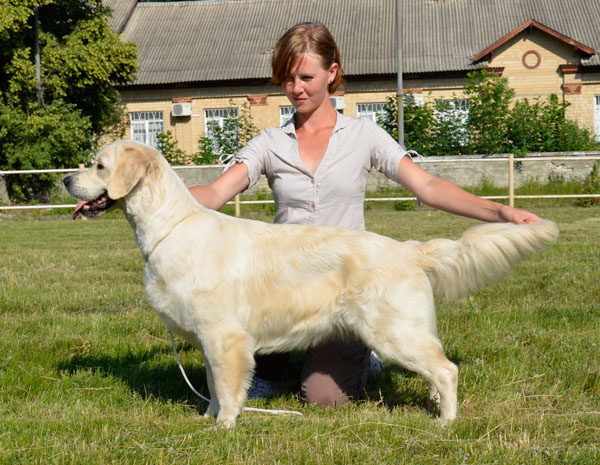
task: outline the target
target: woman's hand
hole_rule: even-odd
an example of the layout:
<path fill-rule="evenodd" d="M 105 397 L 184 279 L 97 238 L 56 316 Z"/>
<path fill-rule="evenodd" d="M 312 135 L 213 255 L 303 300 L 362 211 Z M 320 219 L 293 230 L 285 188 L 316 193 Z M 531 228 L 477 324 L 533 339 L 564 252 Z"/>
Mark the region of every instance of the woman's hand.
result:
<path fill-rule="evenodd" d="M 247 166 L 243 163 L 236 163 L 230 169 L 226 171 L 218 178 L 209 185 L 199 185 L 191 187 L 189 190 L 192 195 L 201 205 L 214 210 L 220 210 L 225 204 L 239 193 L 244 191 L 249 185 L 248 171 Z"/>
<path fill-rule="evenodd" d="M 498 218 L 500 222 L 511 222 L 517 224 L 527 224 L 542 220 L 538 216 L 530 212 L 523 210 L 516 209 L 507 205 L 503 205 L 500 209 L 498 213 Z"/>

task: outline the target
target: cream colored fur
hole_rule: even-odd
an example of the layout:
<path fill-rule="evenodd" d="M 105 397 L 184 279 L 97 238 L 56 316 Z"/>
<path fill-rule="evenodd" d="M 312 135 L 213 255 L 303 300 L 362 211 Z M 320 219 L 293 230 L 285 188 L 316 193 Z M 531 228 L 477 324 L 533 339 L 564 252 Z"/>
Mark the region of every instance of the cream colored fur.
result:
<path fill-rule="evenodd" d="M 556 241 L 559 232 L 554 222 L 542 221 L 531 225 L 493 224 L 471 228 L 457 241 L 439 239 L 426 242 L 399 242 L 372 233 L 325 227 L 274 225 L 230 217 L 201 207 L 161 155 L 152 148 L 133 141 L 119 141 L 103 149 L 91 169 L 72 175 L 65 183 L 73 196 L 83 200 L 94 199 L 106 191 L 126 213 L 145 261 L 145 284 L 149 301 L 167 327 L 203 351 L 211 396 L 207 414 L 217 416 L 217 422 L 232 427 L 244 404 L 254 368 L 253 354 L 305 348 L 339 334 L 357 337 L 386 360 L 422 374 L 430 384 L 431 398 L 439 397 L 441 419 L 452 420 L 457 414 L 457 368 L 445 356 L 437 334 L 434 296 L 457 298 L 507 274 L 521 259 Z"/>

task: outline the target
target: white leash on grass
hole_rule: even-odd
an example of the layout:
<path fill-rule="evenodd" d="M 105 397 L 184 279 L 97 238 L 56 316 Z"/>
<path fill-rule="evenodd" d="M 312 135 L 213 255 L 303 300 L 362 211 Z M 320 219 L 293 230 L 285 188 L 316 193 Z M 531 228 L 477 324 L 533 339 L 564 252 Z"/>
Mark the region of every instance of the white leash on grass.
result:
<path fill-rule="evenodd" d="M 204 396 L 197 391 L 191 383 L 188 378 L 183 367 L 178 354 L 172 333 L 169 329 L 168 331 L 173 349 L 180 370 L 188 386 L 198 397 L 207 402 L 210 402 L 210 399 Z M 244 407 L 242 411 L 253 411 L 274 414 L 291 414 L 303 416 L 302 412 L 287 410 L 281 410 L 265 409 L 249 407 Z"/>

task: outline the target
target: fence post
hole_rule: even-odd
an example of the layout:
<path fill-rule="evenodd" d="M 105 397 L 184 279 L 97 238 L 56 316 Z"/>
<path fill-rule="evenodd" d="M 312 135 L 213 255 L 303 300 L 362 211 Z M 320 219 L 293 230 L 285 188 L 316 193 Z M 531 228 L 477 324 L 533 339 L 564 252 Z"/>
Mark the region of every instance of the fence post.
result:
<path fill-rule="evenodd" d="M 510 153 L 508 158 L 509 162 L 509 206 L 514 207 L 514 154 Z"/>
<path fill-rule="evenodd" d="M 238 193 L 235 197 L 235 217 L 239 217 L 240 215 L 240 196 Z"/>

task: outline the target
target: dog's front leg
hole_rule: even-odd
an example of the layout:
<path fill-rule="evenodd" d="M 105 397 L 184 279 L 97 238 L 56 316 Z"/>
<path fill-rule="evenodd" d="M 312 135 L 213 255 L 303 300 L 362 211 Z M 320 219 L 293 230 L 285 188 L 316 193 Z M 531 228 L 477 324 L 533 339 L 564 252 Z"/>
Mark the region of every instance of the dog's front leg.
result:
<path fill-rule="evenodd" d="M 210 394 L 210 400 L 205 416 L 217 417 L 219 412 L 219 403 L 217 394 L 214 385 L 214 380 L 211 368 L 210 363 L 207 357 L 203 354 L 206 372 L 208 387 Z"/>
<path fill-rule="evenodd" d="M 210 392 L 214 399 L 216 394 L 216 404 L 212 406 L 212 400 L 209 406 L 209 414 L 217 413 L 217 423 L 221 426 L 228 428 L 235 426 L 236 418 L 242 410 L 245 403 L 254 365 L 254 346 L 250 337 L 245 331 L 225 334 L 215 334 L 206 348 L 207 365 L 211 373 L 212 383 L 214 392 Z"/>

